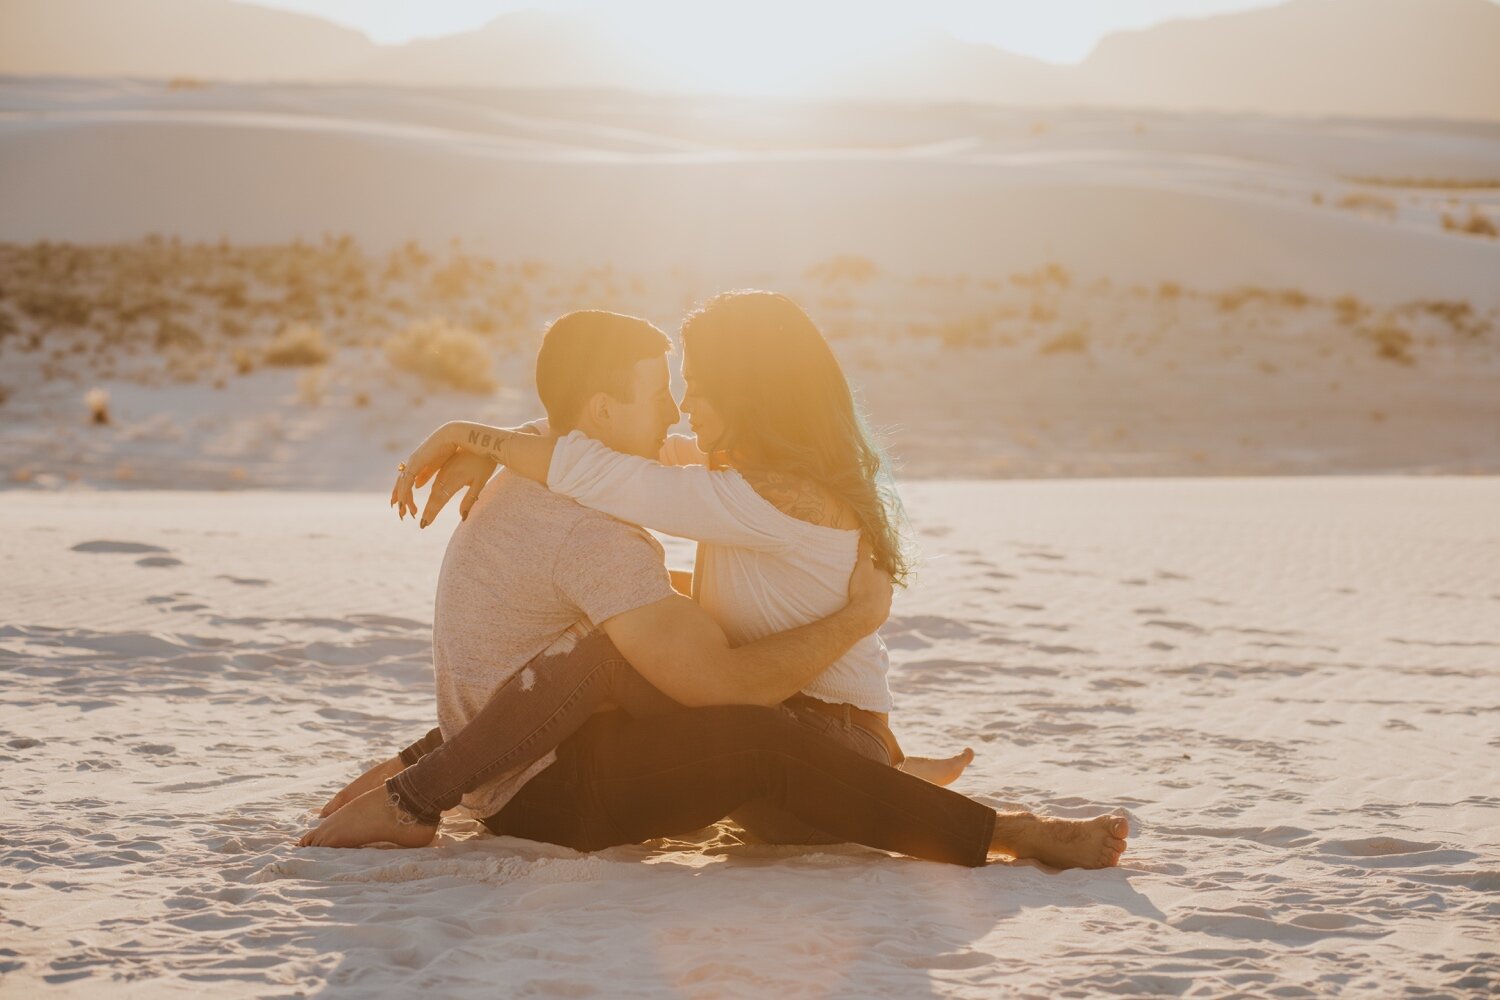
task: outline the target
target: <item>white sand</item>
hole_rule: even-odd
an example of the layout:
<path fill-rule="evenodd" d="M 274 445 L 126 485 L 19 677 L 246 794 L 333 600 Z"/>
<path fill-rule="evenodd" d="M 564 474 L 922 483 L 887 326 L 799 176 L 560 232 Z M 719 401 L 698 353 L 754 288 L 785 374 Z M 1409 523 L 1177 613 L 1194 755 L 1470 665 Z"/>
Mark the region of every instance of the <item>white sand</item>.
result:
<path fill-rule="evenodd" d="M 294 851 L 288 844 L 342 779 L 426 726 L 432 714 L 426 621 L 448 520 L 420 535 L 371 494 L 0 493 L 0 800 L 0 991 L 8 995 L 212 996 L 665 996 L 1326 995 L 1491 995 L 1500 983 L 1500 827 L 1493 765 L 1500 742 L 1500 479 L 1367 479 L 917 484 L 906 490 L 926 555 L 920 586 L 900 598 L 890 626 L 899 733 L 916 752 L 975 746 L 979 759 L 957 787 L 994 804 L 1023 803 L 1065 816 L 1125 804 L 1138 832 L 1121 870 L 1054 874 L 1026 864 L 965 871 L 854 848 L 808 851 L 739 847 L 724 831 L 586 856 L 446 825 L 437 847 L 416 851 Z"/>

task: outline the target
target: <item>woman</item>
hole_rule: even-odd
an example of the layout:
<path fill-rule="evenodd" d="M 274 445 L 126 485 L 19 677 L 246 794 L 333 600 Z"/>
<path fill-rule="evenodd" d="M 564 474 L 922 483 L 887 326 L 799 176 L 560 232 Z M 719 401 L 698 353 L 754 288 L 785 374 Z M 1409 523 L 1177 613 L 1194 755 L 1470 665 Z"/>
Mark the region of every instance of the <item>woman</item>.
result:
<path fill-rule="evenodd" d="M 449 424 L 415 451 L 392 494 L 402 513 L 417 513 L 411 490 L 435 473 L 456 448 L 481 454 L 605 514 L 699 542 L 690 591 L 737 645 L 817 619 L 840 606 L 863 537 L 879 567 L 900 583 L 910 571 L 898 528 L 901 514 L 895 492 L 882 484 L 881 461 L 858 417 L 847 381 L 829 346 L 808 316 L 786 296 L 757 291 L 720 294 L 682 324 L 684 399 L 698 446 L 683 438 L 670 439 L 659 463 L 615 452 L 577 432 L 561 439 L 469 424 Z M 483 730 L 484 740 L 468 739 L 460 761 L 450 752 L 426 759 L 441 741 L 436 732 L 403 755 L 409 767 L 387 783 L 401 807 L 427 823 L 484 780 L 536 761 L 607 702 L 638 712 L 669 711 L 673 706 L 607 648 L 584 642 L 575 655 L 551 659 L 524 701 L 503 687 L 466 730 Z M 786 705 L 791 717 L 871 759 L 947 784 L 972 758 L 970 751 L 945 761 L 906 761 L 889 727 L 888 654 L 882 641 L 873 634 L 862 641 Z M 775 843 L 823 842 L 827 837 L 763 802 L 739 810 L 734 817 L 751 832 Z"/>

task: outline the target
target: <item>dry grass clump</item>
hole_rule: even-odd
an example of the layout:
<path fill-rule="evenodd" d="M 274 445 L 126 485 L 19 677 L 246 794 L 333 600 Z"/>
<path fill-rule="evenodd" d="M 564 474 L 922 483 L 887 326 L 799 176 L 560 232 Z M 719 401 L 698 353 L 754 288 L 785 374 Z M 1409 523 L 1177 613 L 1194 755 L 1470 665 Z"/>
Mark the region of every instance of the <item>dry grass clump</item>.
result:
<path fill-rule="evenodd" d="M 1500 238 L 1500 229 L 1495 222 L 1482 212 L 1478 206 L 1471 206 L 1468 217 L 1463 220 L 1444 212 L 1442 223 L 1445 230 L 1487 238 Z"/>
<path fill-rule="evenodd" d="M 1369 310 L 1357 297 L 1350 295 L 1344 295 L 1335 300 L 1333 304 L 1339 322 L 1344 325 L 1352 326 L 1363 320 Z"/>
<path fill-rule="evenodd" d="M 1074 329 L 1065 332 L 1043 343 L 1038 350 L 1040 355 L 1053 355 L 1069 353 L 1087 353 L 1089 346 L 1089 342 L 1085 333 L 1079 329 Z"/>
<path fill-rule="evenodd" d="M 1469 302 L 1460 300 L 1421 300 L 1411 304 L 1408 308 L 1434 317 L 1444 322 L 1456 333 L 1464 336 L 1477 338 L 1483 334 L 1485 324 Z"/>
<path fill-rule="evenodd" d="M 204 340 L 196 330 L 172 319 L 163 319 L 158 322 L 154 342 L 157 351 L 197 351 L 203 347 Z"/>
<path fill-rule="evenodd" d="M 1386 218 L 1394 217 L 1398 208 L 1396 202 L 1389 197 L 1371 192 L 1354 192 L 1343 197 L 1337 203 L 1337 208 L 1377 215 Z"/>
<path fill-rule="evenodd" d="M 282 328 L 265 352 L 264 359 L 267 364 L 280 367 L 293 367 L 324 364 L 330 355 L 320 328 L 305 323 L 293 323 Z"/>
<path fill-rule="evenodd" d="M 415 324 L 390 336 L 384 345 L 387 358 L 395 368 L 414 373 L 428 380 L 467 392 L 484 393 L 492 391 L 497 386 L 491 375 L 491 358 L 481 337 L 468 330 L 453 326 L 439 318 Z"/>
<path fill-rule="evenodd" d="M 1411 177 L 1350 177 L 1351 182 L 1370 186 L 1419 189 L 1452 190 L 1485 190 L 1500 189 L 1500 179 L 1425 178 Z"/>
<path fill-rule="evenodd" d="M 1359 335 L 1369 340 L 1375 345 L 1377 357 L 1408 366 L 1416 364 L 1411 352 L 1414 339 L 1410 332 L 1390 322 L 1385 322 L 1376 326 L 1359 331 Z"/>
<path fill-rule="evenodd" d="M 808 268 L 804 273 L 806 278 L 826 284 L 844 283 L 855 284 L 865 284 L 879 275 L 879 268 L 870 259 L 856 255 L 838 255 Z"/>
<path fill-rule="evenodd" d="M 89 301 L 82 296 L 66 290 L 44 289 L 33 289 L 21 292 L 16 299 L 19 308 L 32 319 L 45 325 L 64 326 L 82 326 L 88 322 L 92 311 Z"/>

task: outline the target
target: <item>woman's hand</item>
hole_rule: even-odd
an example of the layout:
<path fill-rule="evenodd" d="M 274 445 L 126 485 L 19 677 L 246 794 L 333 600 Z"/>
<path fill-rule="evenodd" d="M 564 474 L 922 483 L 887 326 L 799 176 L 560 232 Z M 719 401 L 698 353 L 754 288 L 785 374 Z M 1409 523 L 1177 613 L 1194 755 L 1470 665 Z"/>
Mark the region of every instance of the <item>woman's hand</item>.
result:
<path fill-rule="evenodd" d="M 445 424 L 432 433 L 411 455 L 407 460 L 398 466 L 398 474 L 391 496 L 390 505 L 398 507 L 398 514 L 403 520 L 408 512 L 415 517 L 418 510 L 413 494 L 414 489 L 425 484 L 459 448 L 458 437 L 453 424 Z"/>
<path fill-rule="evenodd" d="M 466 519 L 470 510 L 497 467 L 497 463 L 491 459 L 460 450 L 444 463 L 433 480 L 429 498 L 422 512 L 420 526 L 424 528 L 434 521 L 447 502 L 463 490 L 468 491 L 459 509 L 461 519 Z"/>
<path fill-rule="evenodd" d="M 490 463 L 480 479 L 480 467 L 467 463 L 458 467 L 442 483 L 434 485 L 434 498 L 440 488 L 446 489 L 435 508 L 429 498 L 430 516 L 423 517 L 422 528 L 429 524 L 452 494 L 466 485 L 482 487 L 496 465 L 507 461 L 506 444 L 517 435 L 516 430 L 463 421 L 450 421 L 433 432 L 406 461 L 398 466 L 398 476 L 391 495 L 391 506 L 396 506 L 403 520 L 407 512 L 415 517 L 419 511 L 412 492 L 444 469 L 455 454 L 467 453 Z M 465 514 L 478 495 L 478 489 L 471 488 L 461 511 Z M 540 478 L 545 483 L 546 467 L 544 463 Z M 550 444 L 545 455 L 549 463 Z"/>

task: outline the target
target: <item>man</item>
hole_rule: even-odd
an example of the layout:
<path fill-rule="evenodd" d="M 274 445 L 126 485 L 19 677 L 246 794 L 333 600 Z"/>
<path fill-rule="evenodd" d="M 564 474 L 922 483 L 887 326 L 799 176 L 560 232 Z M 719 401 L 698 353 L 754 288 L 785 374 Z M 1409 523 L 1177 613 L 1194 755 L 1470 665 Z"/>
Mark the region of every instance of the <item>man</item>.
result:
<path fill-rule="evenodd" d="M 383 840 L 413 847 L 431 841 L 436 821 L 404 789 L 397 775 L 420 756 L 429 771 L 472 721 L 500 685 L 546 653 L 598 628 L 650 684 L 681 705 L 775 705 L 793 695 L 884 620 L 889 610 L 890 584 L 862 558 L 850 580 L 850 604 L 828 618 L 733 649 L 709 615 L 672 588 L 659 544 L 641 529 L 606 517 L 507 472 L 483 491 L 452 538 L 440 577 L 433 627 L 440 730 L 355 781 L 324 808 L 329 819 L 302 839 L 310 846 L 354 846 Z M 699 828 L 749 801 L 770 797 L 788 812 L 833 835 L 922 856 L 973 864 L 991 849 L 1065 866 L 1112 865 L 1124 847 L 1125 822 L 1116 816 L 1081 822 L 1046 820 L 1025 813 L 997 816 L 984 807 L 868 761 L 771 712 L 743 708 L 686 710 L 647 720 L 602 718 L 527 769 L 492 779 L 462 799 L 491 829 L 588 848 Z M 537 360 L 537 387 L 554 430 L 580 430 L 617 451 L 654 457 L 678 414 L 669 386 L 666 337 L 645 321 L 600 311 L 565 315 L 549 330 Z M 493 467 L 452 460 L 439 476 L 423 524 L 460 483 L 482 484 Z"/>

